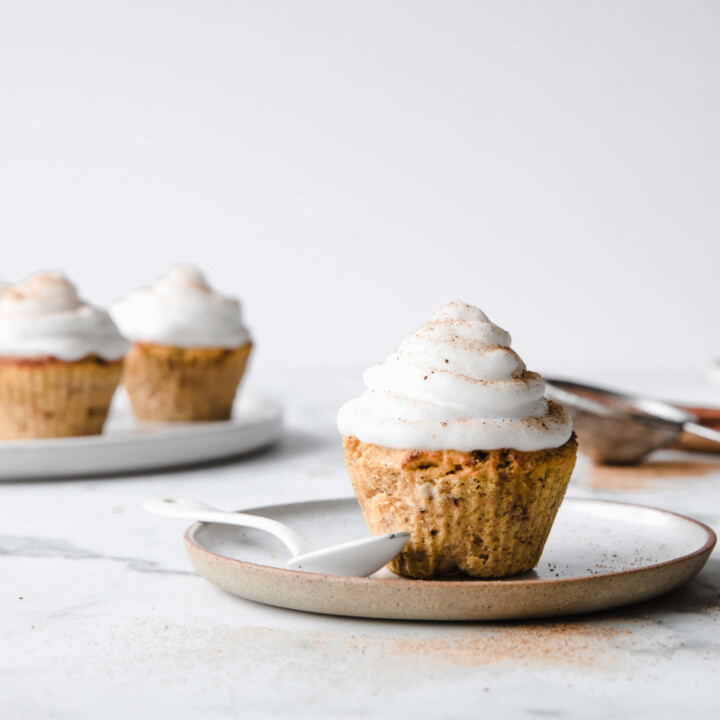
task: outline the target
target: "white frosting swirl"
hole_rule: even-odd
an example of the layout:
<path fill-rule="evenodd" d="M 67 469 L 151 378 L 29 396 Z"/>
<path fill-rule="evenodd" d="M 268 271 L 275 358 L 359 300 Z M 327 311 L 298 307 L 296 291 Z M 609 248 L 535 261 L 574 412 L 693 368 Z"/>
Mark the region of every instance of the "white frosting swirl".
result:
<path fill-rule="evenodd" d="M 145 342 L 178 347 L 235 348 L 246 344 L 250 339 L 249 333 L 242 321 L 241 307 L 238 300 L 219 295 L 208 284 L 203 275 L 196 267 L 189 265 L 177 265 L 151 287 L 134 291 L 113 306 L 111 313 L 124 335 L 134 342 Z"/>
<path fill-rule="evenodd" d="M 38 357 L 52 357 L 65 361 L 75 361 L 91 355 L 96 355 L 106 360 L 117 360 L 124 356 L 130 346 L 120 334 L 107 312 L 83 302 L 78 296 L 75 286 L 60 272 L 40 272 L 13 286 L 6 286 L 0 292 L 0 356 L 29 358 Z"/>
<path fill-rule="evenodd" d="M 428 323 L 412 334 L 382 363 L 369 368 L 364 374 L 365 394 L 342 405 L 338 417 L 338 428 L 343 435 L 353 435 L 363 442 L 400 449 L 447 450 L 469 451 L 507 448 L 528 451 L 559 447 L 570 438 L 572 430 L 571 418 L 563 407 L 544 399 L 545 382 L 539 374 L 527 371 L 524 363 L 510 347 L 511 339 L 508 333 L 492 323 L 480 309 L 455 301 L 441 308 Z"/>

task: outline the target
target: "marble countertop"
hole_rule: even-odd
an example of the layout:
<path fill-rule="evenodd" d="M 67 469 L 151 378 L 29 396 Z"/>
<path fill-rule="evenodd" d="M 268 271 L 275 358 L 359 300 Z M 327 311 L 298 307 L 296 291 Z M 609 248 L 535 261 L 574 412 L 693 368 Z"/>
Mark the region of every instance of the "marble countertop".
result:
<path fill-rule="evenodd" d="M 262 606 L 227 595 L 194 573 L 180 541 L 186 522 L 147 515 L 139 507 L 146 496 L 162 493 L 195 497 L 228 508 L 351 495 L 333 415 L 340 402 L 361 389 L 358 373 L 287 370 L 253 371 L 248 383 L 251 390 L 282 402 L 286 410 L 286 437 L 274 448 L 236 461 L 168 473 L 0 484 L 1 531 L 0 716 L 10 718 L 240 717 L 507 718 L 542 717 L 627 718 L 714 717 L 720 702 L 715 683 L 720 682 L 720 555 L 716 552 L 700 575 L 681 589 L 650 602 L 594 615 L 528 622 L 450 624 L 377 621 L 321 616 Z M 568 494 L 642 503 L 689 514 L 720 530 L 720 457 L 661 452 L 643 470 L 594 470 L 588 462 L 580 462 Z M 640 379 L 648 390 L 711 403 L 720 399 L 703 381 L 689 374 L 683 380 Z"/>

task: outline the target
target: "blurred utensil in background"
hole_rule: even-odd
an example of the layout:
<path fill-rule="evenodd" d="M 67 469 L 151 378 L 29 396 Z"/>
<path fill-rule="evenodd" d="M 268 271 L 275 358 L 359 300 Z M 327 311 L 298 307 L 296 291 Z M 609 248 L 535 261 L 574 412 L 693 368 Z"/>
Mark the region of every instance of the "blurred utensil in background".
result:
<path fill-rule="evenodd" d="M 547 397 L 565 406 L 572 416 L 581 451 L 602 464 L 636 464 L 655 449 L 672 445 L 686 449 L 720 452 L 720 410 L 679 407 L 659 400 L 631 395 L 598 387 L 560 379 L 547 379 Z M 716 427 L 701 424 L 701 412 L 705 420 L 715 423 Z"/>
<path fill-rule="evenodd" d="M 678 440 L 670 445 L 669 448 L 693 452 L 714 453 L 720 454 L 720 444 L 716 441 L 688 433 L 683 432 Z M 720 408 L 696 407 L 692 406 L 678 405 L 677 407 L 697 417 L 699 424 L 707 428 L 720 432 Z"/>

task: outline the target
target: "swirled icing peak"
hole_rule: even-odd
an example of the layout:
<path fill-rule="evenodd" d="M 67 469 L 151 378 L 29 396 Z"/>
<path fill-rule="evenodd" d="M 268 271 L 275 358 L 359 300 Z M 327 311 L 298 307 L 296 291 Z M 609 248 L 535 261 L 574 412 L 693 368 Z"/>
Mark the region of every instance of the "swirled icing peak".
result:
<path fill-rule="evenodd" d="M 87 304 L 80 298 L 74 285 L 61 272 L 39 272 L 17 284 L 0 289 L 0 355 L 7 357 L 53 357 L 66 361 L 75 361 L 91 355 L 96 355 L 107 360 L 117 360 L 127 352 L 129 345 L 121 335 L 107 312 Z"/>
<path fill-rule="evenodd" d="M 454 450 L 465 451 L 510 448 L 527 451 L 558 447 L 569 439 L 573 428 L 569 415 L 564 408 L 544 398 L 545 382 L 539 374 L 528 371 L 519 356 L 510 348 L 511 338 L 506 331 L 493 324 L 480 309 L 461 302 L 453 302 L 443 307 L 423 326 L 409 336 L 384 362 L 371 367 L 364 373 L 365 393 L 342 406 L 338 416 L 339 431 L 344 435 L 353 435 L 363 442 L 399 449 Z"/>
<path fill-rule="evenodd" d="M 124 335 L 135 342 L 149 342 L 162 345 L 189 347 L 236 348 L 249 342 L 249 333 L 242 321 L 241 307 L 238 300 L 220 295 L 212 289 L 199 269 L 191 265 L 178 265 L 173 267 L 151 287 L 136 290 L 114 305 L 111 313 Z"/>

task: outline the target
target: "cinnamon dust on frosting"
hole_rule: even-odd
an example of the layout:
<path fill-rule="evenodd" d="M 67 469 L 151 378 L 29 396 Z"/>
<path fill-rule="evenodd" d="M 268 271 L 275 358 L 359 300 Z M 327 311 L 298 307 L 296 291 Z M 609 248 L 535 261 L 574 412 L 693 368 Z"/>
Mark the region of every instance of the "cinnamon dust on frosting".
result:
<path fill-rule="evenodd" d="M 114 305 L 110 312 L 125 336 L 134 342 L 189 348 L 218 348 L 233 349 L 247 344 L 250 340 L 249 332 L 243 323 L 240 303 L 237 299 L 222 296 L 211 287 L 200 270 L 191 265 L 178 265 L 173 267 L 151 287 L 136 290 Z"/>
<path fill-rule="evenodd" d="M 463 302 L 453 302 L 443 307 L 423 326 L 413 333 L 383 362 L 368 369 L 364 375 L 365 393 L 343 405 L 337 418 L 341 434 L 354 436 L 363 442 L 391 448 L 417 448 L 429 450 L 489 450 L 507 448 L 530 451 L 560 447 L 571 437 L 572 423 L 566 409 L 544 398 L 545 382 L 539 374 L 528 371 L 522 360 L 510 347 L 511 337 L 506 331 L 493 324 L 481 310 Z"/>
<path fill-rule="evenodd" d="M 62 272 L 39 272 L 17 284 L 0 289 L 0 356 L 19 358 L 55 358 L 65 361 L 74 361 L 93 356 L 112 361 L 120 359 L 127 352 L 129 345 L 121 335 L 107 312 L 86 303 L 78 295 L 76 288 Z"/>

